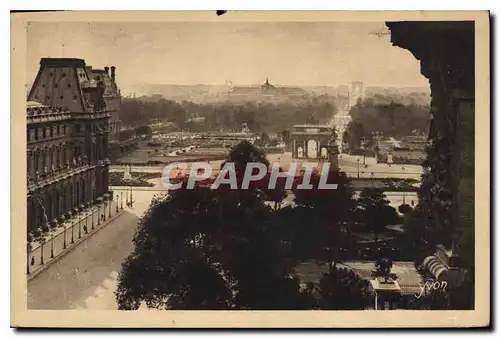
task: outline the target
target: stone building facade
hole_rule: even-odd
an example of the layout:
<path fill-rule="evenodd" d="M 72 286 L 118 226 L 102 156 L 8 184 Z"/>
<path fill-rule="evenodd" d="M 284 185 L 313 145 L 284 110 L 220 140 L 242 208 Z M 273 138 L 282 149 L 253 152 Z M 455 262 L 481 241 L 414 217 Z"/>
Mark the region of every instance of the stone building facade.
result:
<path fill-rule="evenodd" d="M 409 50 L 420 63 L 421 74 L 429 80 L 432 96 L 430 111 L 431 122 L 429 134 L 429 144 L 420 194 L 419 202 L 428 218 L 426 226 L 431 227 L 437 231 L 441 244 L 437 245 L 436 253 L 424 259 L 424 266 L 438 279 L 444 278 L 454 283 L 468 275 L 471 287 L 474 280 L 474 237 L 475 233 L 474 214 L 474 162 L 475 91 L 475 24 L 472 20 L 458 22 L 386 22 L 391 34 L 392 45 Z M 468 296 L 473 295 L 474 291 L 472 286 Z"/>
<path fill-rule="evenodd" d="M 78 59 L 42 58 L 40 68 L 28 97 L 27 114 L 27 174 L 28 186 L 27 199 L 28 221 L 28 232 L 45 227 L 45 220 L 52 226 L 92 205 L 110 198 L 108 186 L 108 139 L 110 112 L 104 99 L 105 87 L 103 81 L 95 81 L 86 66 L 84 60 Z"/>

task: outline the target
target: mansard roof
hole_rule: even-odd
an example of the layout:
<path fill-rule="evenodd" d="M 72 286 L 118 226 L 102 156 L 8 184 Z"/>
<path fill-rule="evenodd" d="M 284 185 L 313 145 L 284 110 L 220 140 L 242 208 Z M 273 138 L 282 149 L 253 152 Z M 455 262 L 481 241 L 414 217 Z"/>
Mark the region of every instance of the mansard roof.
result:
<path fill-rule="evenodd" d="M 103 82 L 96 82 L 87 69 L 84 60 L 73 58 L 42 58 L 40 62 L 40 68 L 37 75 L 30 92 L 28 96 L 28 101 L 35 101 L 47 106 L 55 106 L 64 107 L 74 113 L 94 111 L 95 110 L 104 110 L 106 106 L 102 97 L 105 87 Z"/>

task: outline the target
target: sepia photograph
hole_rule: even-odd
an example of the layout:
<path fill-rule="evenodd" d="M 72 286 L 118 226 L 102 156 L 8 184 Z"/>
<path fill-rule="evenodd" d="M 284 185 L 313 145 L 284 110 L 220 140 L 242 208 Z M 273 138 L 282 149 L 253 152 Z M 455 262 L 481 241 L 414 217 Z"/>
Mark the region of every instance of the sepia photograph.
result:
<path fill-rule="evenodd" d="M 486 326 L 490 322 L 489 71 L 489 12 L 243 12 L 215 11 L 199 12 L 95 12 L 11 13 L 13 41 L 17 41 L 11 67 L 19 72 L 11 82 L 16 90 L 12 105 L 12 325 L 24 327 L 260 327 L 325 327 Z"/>

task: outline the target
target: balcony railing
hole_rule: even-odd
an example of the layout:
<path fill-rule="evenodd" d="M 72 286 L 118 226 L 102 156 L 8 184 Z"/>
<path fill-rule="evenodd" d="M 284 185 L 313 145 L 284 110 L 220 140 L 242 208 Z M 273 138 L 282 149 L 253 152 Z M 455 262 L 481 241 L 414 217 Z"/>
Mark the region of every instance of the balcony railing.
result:
<path fill-rule="evenodd" d="M 71 161 L 66 161 L 65 165 L 61 166 L 53 165 L 50 168 L 46 166 L 43 170 L 35 172 L 35 176 L 28 175 L 28 186 L 38 184 L 42 185 L 50 180 L 57 180 L 65 177 L 66 175 L 86 170 L 93 165 L 86 157 L 85 158 Z"/>

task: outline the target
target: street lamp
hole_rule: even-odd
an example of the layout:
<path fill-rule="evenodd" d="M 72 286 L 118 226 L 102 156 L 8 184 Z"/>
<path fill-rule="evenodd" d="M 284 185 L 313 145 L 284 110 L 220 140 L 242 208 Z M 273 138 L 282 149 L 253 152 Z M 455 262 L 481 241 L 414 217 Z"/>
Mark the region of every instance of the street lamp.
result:
<path fill-rule="evenodd" d="M 84 230 L 85 234 L 88 234 L 88 215 L 89 217 L 88 211 L 85 211 L 85 221 Z"/>
<path fill-rule="evenodd" d="M 109 218 L 111 218 L 111 214 L 112 202 L 114 200 L 110 199 L 108 203 L 109 207 Z"/>
<path fill-rule="evenodd" d="M 54 243 L 53 245 L 54 239 L 54 233 L 55 229 L 51 229 L 50 231 L 51 235 L 51 254 L 50 258 L 54 258 Z"/>
<path fill-rule="evenodd" d="M 30 262 L 29 258 L 30 256 L 31 246 L 30 242 L 27 242 L 27 273 L 29 276 L 30 272 Z"/>
<path fill-rule="evenodd" d="M 371 176 L 372 184 L 372 188 L 374 188 L 374 174 L 372 171 Z"/>
<path fill-rule="evenodd" d="M 74 244 L 74 227 L 76 219 L 72 219 L 71 222 L 71 244 Z"/>
<path fill-rule="evenodd" d="M 123 192 L 120 192 L 120 204 L 122 211 L 123 209 Z"/>
<path fill-rule="evenodd" d="M 119 197 L 117 193 L 116 198 L 116 213 L 118 213 L 119 209 L 118 197 Z"/>
<path fill-rule="evenodd" d="M 94 221 L 96 210 L 94 206 L 91 216 L 92 216 L 92 221 L 91 226 L 92 232 L 95 229 L 94 224 L 95 224 Z"/>
<path fill-rule="evenodd" d="M 45 237 L 42 237 L 41 242 L 41 265 L 45 264 L 44 263 L 43 252 L 43 246 L 45 243 Z"/>
<path fill-rule="evenodd" d="M 99 204 L 97 208 L 97 225 L 100 225 L 101 223 L 101 206 L 103 205 Z"/>
<path fill-rule="evenodd" d="M 366 140 L 363 136 L 360 141 L 361 145 L 361 149 L 363 150 L 363 166 L 366 167 Z"/>
<path fill-rule="evenodd" d="M 359 171 L 360 167 L 359 168 L 360 164 L 360 160 L 361 159 L 357 158 L 357 178 L 361 177 L 360 176 L 359 173 L 360 175 Z"/>
<path fill-rule="evenodd" d="M 130 185 L 130 205 L 131 209 L 133 207 L 133 203 L 132 190 L 132 185 Z"/>
<path fill-rule="evenodd" d="M 82 224 L 81 220 L 82 222 L 81 217 L 81 215 L 78 215 L 78 226 L 79 232 L 78 239 L 82 238 L 81 237 L 81 222 Z"/>

